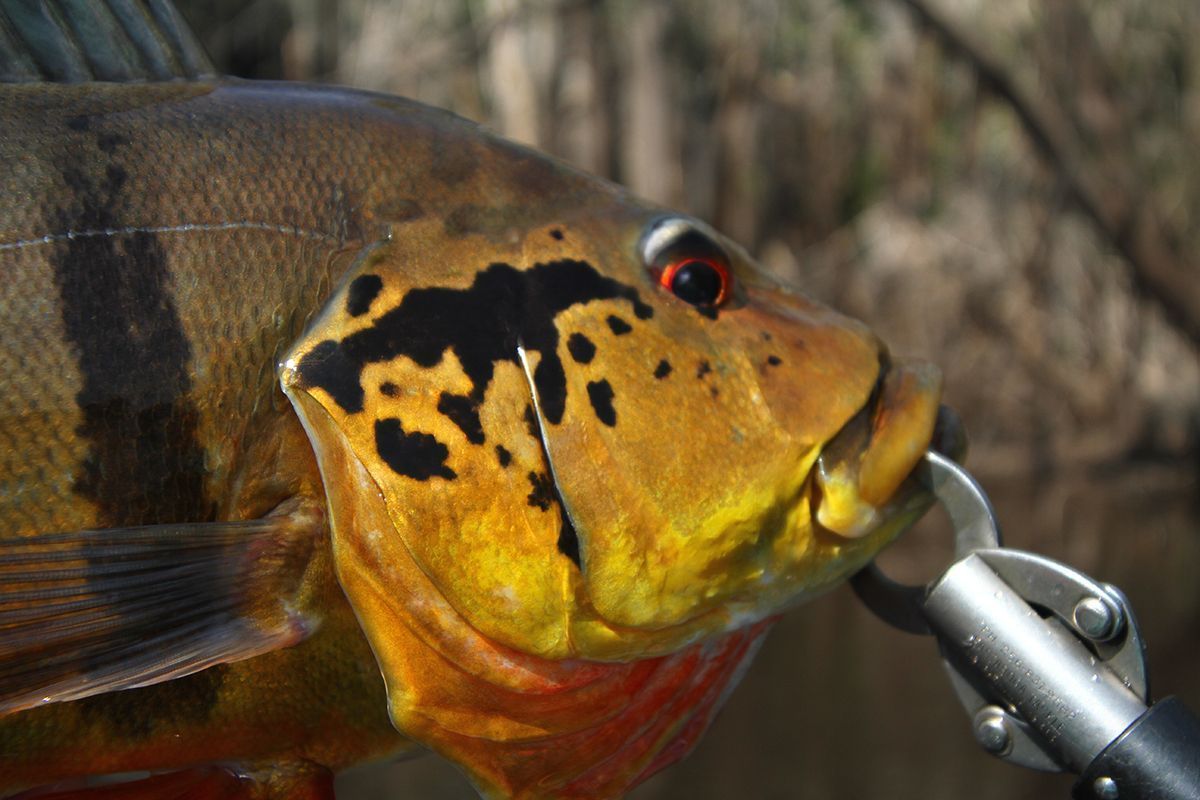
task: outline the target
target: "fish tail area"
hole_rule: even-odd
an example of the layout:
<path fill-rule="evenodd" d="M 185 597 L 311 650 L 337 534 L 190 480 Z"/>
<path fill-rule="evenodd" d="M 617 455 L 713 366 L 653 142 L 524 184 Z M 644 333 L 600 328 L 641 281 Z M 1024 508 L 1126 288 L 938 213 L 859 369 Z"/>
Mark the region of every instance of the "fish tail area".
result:
<path fill-rule="evenodd" d="M 146 778 L 99 786 L 61 785 L 30 790 L 14 796 L 8 800 L 334 800 L 333 774 L 327 769 L 310 763 L 280 765 L 263 772 L 246 772 L 218 766 L 206 766 L 150 776 Z"/>

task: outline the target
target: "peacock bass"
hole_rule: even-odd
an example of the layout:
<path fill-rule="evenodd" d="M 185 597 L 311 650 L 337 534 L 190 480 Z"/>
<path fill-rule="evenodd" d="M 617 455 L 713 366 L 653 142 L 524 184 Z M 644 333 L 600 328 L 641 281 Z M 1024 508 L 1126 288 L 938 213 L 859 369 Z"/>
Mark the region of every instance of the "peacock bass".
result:
<path fill-rule="evenodd" d="M 736 246 L 700 221 L 652 207 L 612 185 L 497 137 L 452 114 L 393 97 L 341 89 L 220 79 L 165 0 L 46 5 L 0 1 L 0 618 L 0 793 L 48 786 L 51 798 L 332 797 L 332 771 L 422 744 L 455 761 L 486 797 L 614 797 L 690 751 L 779 613 L 854 573 L 930 502 L 906 476 L 935 437 L 941 377 L 928 363 L 894 361 L 868 329 L 776 284 Z M 112 788 L 76 779 L 134 771 L 153 774 Z"/>

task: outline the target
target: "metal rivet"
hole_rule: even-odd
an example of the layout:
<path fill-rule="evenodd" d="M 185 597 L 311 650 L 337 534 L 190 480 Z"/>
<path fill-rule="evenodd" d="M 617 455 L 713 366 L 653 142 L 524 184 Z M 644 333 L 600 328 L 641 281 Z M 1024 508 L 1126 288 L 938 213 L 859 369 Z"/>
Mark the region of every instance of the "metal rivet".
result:
<path fill-rule="evenodd" d="M 1012 749 L 1012 737 L 1004 718 L 1002 710 L 995 706 L 986 706 L 976 715 L 974 728 L 975 736 L 980 745 L 988 752 L 997 756 L 1004 756 Z"/>
<path fill-rule="evenodd" d="M 1093 786 L 1094 795 L 1101 800 L 1116 800 L 1119 796 L 1118 786 L 1112 778 L 1106 776 L 1102 776 L 1095 779 Z"/>
<path fill-rule="evenodd" d="M 1107 639 L 1115 632 L 1116 621 L 1110 608 L 1101 599 L 1094 597 L 1087 597 L 1077 603 L 1073 612 L 1074 621 L 1079 630 L 1090 639 L 1100 641 Z"/>

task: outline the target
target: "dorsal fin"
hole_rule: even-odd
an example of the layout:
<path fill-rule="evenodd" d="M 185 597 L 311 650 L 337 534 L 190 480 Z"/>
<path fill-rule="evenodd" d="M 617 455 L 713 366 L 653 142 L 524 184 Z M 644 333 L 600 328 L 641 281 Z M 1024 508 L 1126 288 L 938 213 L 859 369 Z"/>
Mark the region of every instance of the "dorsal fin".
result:
<path fill-rule="evenodd" d="M 71 83 L 94 81 L 121 82 L 192 80 L 215 76 L 215 68 L 170 0 L 0 0 L 0 83 L 50 82 Z"/>

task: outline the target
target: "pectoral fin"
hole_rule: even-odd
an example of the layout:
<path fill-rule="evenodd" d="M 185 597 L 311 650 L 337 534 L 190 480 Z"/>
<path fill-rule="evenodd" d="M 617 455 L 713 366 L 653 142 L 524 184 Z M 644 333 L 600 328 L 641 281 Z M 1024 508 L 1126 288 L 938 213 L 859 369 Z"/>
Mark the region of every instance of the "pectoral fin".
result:
<path fill-rule="evenodd" d="M 291 506 L 261 520 L 169 525 L 38 535 L 0 542 L 0 715 L 40 705 L 158 683 L 187 675 L 220 663 L 237 661 L 300 642 L 317 622 L 297 609 L 296 599 L 314 546 L 325 531 L 323 512 L 294 501 Z"/>

